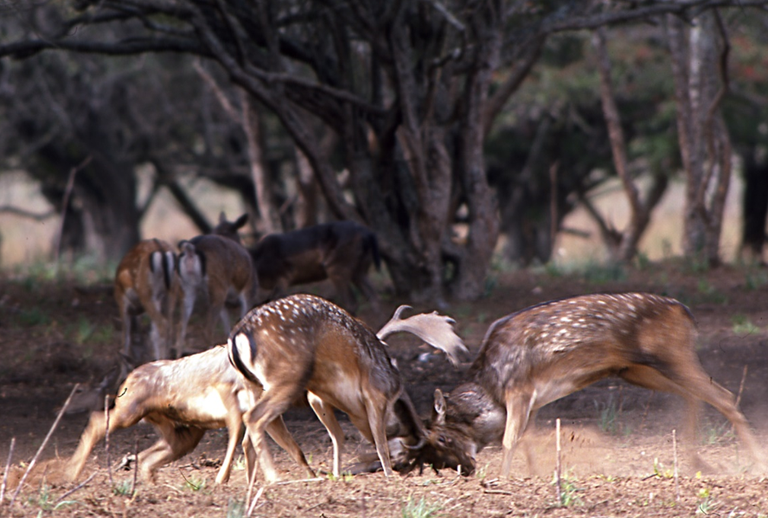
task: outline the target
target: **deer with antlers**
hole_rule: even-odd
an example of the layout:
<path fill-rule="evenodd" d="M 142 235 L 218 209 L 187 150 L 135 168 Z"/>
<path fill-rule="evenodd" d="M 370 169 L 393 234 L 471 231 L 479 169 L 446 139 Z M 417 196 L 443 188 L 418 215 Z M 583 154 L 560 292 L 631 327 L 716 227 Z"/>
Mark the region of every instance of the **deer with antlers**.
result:
<path fill-rule="evenodd" d="M 698 408 L 701 400 L 715 407 L 730 420 L 743 444 L 757 462 L 763 464 L 757 443 L 742 413 L 737 409 L 732 394 L 711 379 L 702 368 L 694 349 L 696 332 L 692 316 L 687 307 L 673 299 L 645 293 L 589 295 L 539 304 L 499 319 L 489 327 L 478 354 L 468 373 L 468 379 L 447 395 L 436 389 L 432 419 L 427 428 L 426 442 L 407 452 L 411 468 L 427 464 L 437 468 L 450 467 L 468 475 L 475 470 L 475 454 L 489 443 L 501 442 L 503 447 L 502 476 L 510 476 L 512 456 L 519 441 L 539 408 L 609 376 L 616 376 L 641 387 L 682 395 L 688 406 L 687 433 L 689 440 L 694 434 Z"/>
<path fill-rule="evenodd" d="M 226 347 L 216 346 L 209 350 L 172 361 L 158 361 L 143 365 L 132 371 L 121 385 L 109 421 L 109 433 L 134 425 L 143 419 L 153 425 L 161 436 L 156 443 L 138 455 L 142 479 L 153 481 L 158 468 L 193 451 L 207 430 L 227 427 L 229 438 L 224 460 L 216 478 L 217 485 L 228 481 L 237 443 L 242 438 L 249 478 L 255 462 L 255 454 L 248 435 L 241 434 L 243 415 L 261 395 L 261 387 L 246 383 L 244 377 L 230 365 Z M 412 333 L 428 342 L 447 344 L 449 351 L 460 346 L 460 340 L 452 330 L 452 319 L 435 313 L 415 315 L 405 319 L 400 318 L 407 306 L 400 306 L 389 322 L 380 329 L 378 336 L 381 340 L 397 332 Z M 102 410 L 92 414 L 75 452 L 67 464 L 66 475 L 72 482 L 79 476 L 94 446 L 106 433 L 106 415 Z M 334 416 L 332 407 L 314 393 L 309 398 L 312 407 L 330 433 L 334 451 L 333 473 L 340 477 L 340 452 L 344 442 L 344 434 Z M 302 468 L 308 477 L 315 477 L 303 453 L 278 416 L 266 426 L 266 431 Z M 408 437 L 399 437 L 393 442 L 398 445 L 406 443 Z M 104 401 L 99 387 L 90 391 L 98 394 L 97 401 Z M 292 404 L 304 401 L 304 393 L 300 392 Z M 80 404 L 73 400 L 70 409 Z M 91 399 L 80 395 L 84 402 Z"/>
<path fill-rule="evenodd" d="M 137 243 L 122 259 L 117 268 L 114 283 L 114 295 L 121 318 L 123 330 L 123 354 L 133 357 L 137 361 L 142 359 L 133 349 L 133 335 L 138 325 L 137 317 L 144 312 L 149 316 L 151 323 L 150 337 L 154 359 L 170 358 L 170 347 L 173 342 L 174 321 L 173 316 L 179 289 L 175 273 L 175 255 L 171 246 L 164 241 L 157 239 L 148 239 Z"/>
<path fill-rule="evenodd" d="M 266 480 L 270 483 L 278 478 L 264 440 L 265 428 L 286 410 L 296 398 L 306 391 L 311 405 L 330 433 L 334 444 L 334 472 L 338 472 L 340 452 L 343 436 L 332 412 L 334 408 L 345 412 L 364 437 L 374 444 L 385 475 L 392 476 L 392 458 L 398 464 L 408 447 L 417 445 L 424 437 L 423 425 L 403 387 L 399 371 L 390 357 L 382 340 L 362 322 L 334 304 L 321 298 L 309 295 L 293 295 L 255 308 L 234 327 L 227 343 L 230 360 L 253 392 L 255 404 L 242 416 Z M 451 330 L 445 328 L 431 336 L 430 327 L 416 326 L 423 329 L 430 345 L 444 350 L 453 361 L 459 352 L 465 350 L 463 343 Z"/>

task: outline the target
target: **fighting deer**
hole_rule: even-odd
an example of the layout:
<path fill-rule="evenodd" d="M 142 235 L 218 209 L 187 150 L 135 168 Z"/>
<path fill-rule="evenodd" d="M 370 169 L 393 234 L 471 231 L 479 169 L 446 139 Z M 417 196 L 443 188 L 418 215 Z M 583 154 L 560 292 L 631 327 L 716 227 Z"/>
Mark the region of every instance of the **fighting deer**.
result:
<path fill-rule="evenodd" d="M 255 457 L 248 435 L 242 435 L 242 416 L 252 405 L 251 397 L 260 397 L 260 387 L 246 388 L 243 377 L 230 365 L 225 347 L 217 346 L 209 350 L 172 361 L 160 361 L 142 365 L 130 373 L 118 390 L 110 416 L 109 433 L 134 425 L 143 419 L 154 425 L 161 436 L 153 446 L 138 455 L 143 480 L 153 481 L 157 469 L 193 451 L 207 430 L 227 427 L 229 440 L 223 463 L 216 477 L 216 484 L 227 483 L 237 443 L 242 437 L 247 466 L 255 465 Z M 453 332 L 450 318 L 434 314 L 418 314 L 406 319 L 399 318 L 406 306 L 400 306 L 389 322 L 382 327 L 378 334 L 381 339 L 398 332 L 412 333 L 427 341 L 451 344 L 460 340 Z M 106 430 L 106 416 L 101 410 L 92 413 L 76 451 L 67 464 L 66 473 L 70 481 L 77 480 L 93 447 L 104 437 Z M 334 475 L 340 476 L 340 450 L 345 436 L 333 415 L 333 408 L 312 394 L 311 406 L 329 430 L 334 448 Z M 304 470 L 308 477 L 315 477 L 299 447 L 285 427 L 282 417 L 276 417 L 265 430 Z M 79 403 L 72 402 L 68 408 L 85 402 L 87 409 L 103 405 L 104 396 L 100 386 L 84 393 L 94 395 L 96 402 L 82 396 Z M 297 404 L 305 398 L 303 393 L 292 403 Z"/>
<path fill-rule="evenodd" d="M 308 295 L 293 295 L 255 308 L 232 329 L 227 345 L 231 362 L 244 377 L 254 394 L 255 405 L 246 412 L 243 419 L 266 481 L 271 482 L 278 478 L 264 440 L 264 432 L 269 424 L 284 413 L 294 400 L 306 391 L 310 404 L 331 435 L 334 449 L 334 473 L 338 475 L 343 434 L 333 415 L 334 408 L 345 412 L 364 437 L 374 444 L 380 462 L 386 476 L 392 476 L 392 458 L 398 464 L 408 448 L 418 444 L 424 437 L 423 425 L 403 387 L 399 371 L 389 356 L 381 339 L 362 322 L 334 304 L 319 297 Z M 463 343 L 453 332 L 448 321 L 444 321 L 444 326 L 432 336 L 428 321 L 418 327 L 431 346 L 444 350 L 454 362 L 458 353 L 465 350 Z M 388 324 L 382 330 L 392 331 L 393 327 Z"/>
<path fill-rule="evenodd" d="M 475 467 L 475 454 L 488 444 L 501 441 L 503 449 L 501 476 L 510 476 L 512 457 L 516 446 L 539 408 L 609 376 L 616 376 L 641 387 L 673 393 L 684 397 L 688 407 L 687 436 L 692 440 L 701 401 L 709 403 L 729 419 L 744 445 L 756 459 L 760 459 L 756 441 L 743 415 L 737 408 L 731 393 L 711 379 L 703 369 L 694 350 L 696 334 L 693 318 L 688 308 L 674 299 L 643 293 L 589 295 L 543 303 L 506 316 L 493 323 L 487 331 L 477 357 L 468 371 L 469 379 L 446 396 L 436 389 L 432 416 L 425 443 L 407 452 L 413 468 L 431 464 L 436 469 L 449 467 L 470 475 Z"/>
<path fill-rule="evenodd" d="M 213 338 L 217 319 L 220 318 L 226 333 L 230 331 L 230 323 L 226 305 L 239 305 L 241 318 L 255 304 L 258 291 L 258 279 L 253 267 L 250 256 L 244 247 L 234 240 L 218 235 L 202 235 L 179 243 L 178 272 L 183 294 L 183 303 L 178 346 L 180 352 L 185 340 L 189 320 L 197 301 L 205 299 L 204 334 L 204 343 L 210 344 L 216 342 Z"/>
<path fill-rule="evenodd" d="M 137 317 L 146 312 L 151 321 L 150 337 L 155 360 L 170 357 L 170 347 L 173 342 L 173 315 L 178 295 L 178 287 L 174 271 L 175 255 L 170 245 L 158 239 L 151 239 L 138 242 L 122 259 L 118 266 L 114 282 L 114 295 L 122 321 L 123 333 L 123 353 L 138 361 L 142 359 L 132 348 L 133 334 L 138 325 Z"/>
<path fill-rule="evenodd" d="M 225 346 L 219 345 L 205 351 L 175 360 L 162 360 L 141 365 L 130 373 L 119 389 L 109 416 L 109 432 L 133 426 L 143 419 L 153 425 L 160 435 L 155 444 L 138 454 L 139 470 L 143 479 L 150 482 L 154 481 L 157 469 L 194 450 L 208 429 L 228 428 L 229 440 L 224 460 L 215 480 L 218 485 L 228 481 L 237 443 L 242 436 L 242 414 L 251 404 L 242 376 L 230 366 Z M 93 448 L 106 434 L 106 416 L 104 411 L 94 411 L 77 447 L 66 468 L 66 476 L 71 481 L 77 480 Z M 266 432 L 302 466 L 309 477 L 314 476 L 301 450 L 286 428 L 282 418 L 278 417 L 267 425 Z M 247 435 L 243 440 L 243 448 L 247 458 L 254 458 Z"/>
<path fill-rule="evenodd" d="M 352 287 L 353 283 L 371 304 L 378 306 L 378 296 L 367 275 L 372 263 L 379 271 L 381 263 L 377 237 L 371 230 L 353 221 L 340 221 L 316 225 L 284 233 L 267 234 L 253 248 L 249 248 L 258 276 L 261 289 L 269 293 L 268 299 L 274 299 L 285 295 L 289 286 L 320 281 L 329 279 L 335 290 L 340 304 L 353 313 L 359 308 Z"/>

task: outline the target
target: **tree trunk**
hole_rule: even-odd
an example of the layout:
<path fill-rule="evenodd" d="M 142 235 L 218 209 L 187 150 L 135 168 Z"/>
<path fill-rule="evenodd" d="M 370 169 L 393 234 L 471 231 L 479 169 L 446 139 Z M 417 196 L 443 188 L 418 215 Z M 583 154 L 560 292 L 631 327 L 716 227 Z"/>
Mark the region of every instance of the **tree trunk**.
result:
<path fill-rule="evenodd" d="M 707 11 L 699 16 L 686 41 L 684 24 L 677 17 L 667 16 L 667 29 L 675 86 L 678 136 L 686 179 L 685 205 L 684 210 L 683 252 L 689 259 L 714 266 L 719 263 L 719 245 L 723 211 L 731 173 L 731 148 L 728 133 L 719 110 L 719 105 L 727 85 L 727 79 L 724 68 L 728 50 L 727 41 L 720 42 L 718 36 L 719 21 L 716 11 Z"/>
<path fill-rule="evenodd" d="M 762 263 L 762 255 L 766 237 L 766 218 L 768 214 L 768 160 L 758 161 L 755 149 L 750 149 L 744 156 L 744 187 L 742 207 L 743 227 L 740 253 L 743 260 Z"/>

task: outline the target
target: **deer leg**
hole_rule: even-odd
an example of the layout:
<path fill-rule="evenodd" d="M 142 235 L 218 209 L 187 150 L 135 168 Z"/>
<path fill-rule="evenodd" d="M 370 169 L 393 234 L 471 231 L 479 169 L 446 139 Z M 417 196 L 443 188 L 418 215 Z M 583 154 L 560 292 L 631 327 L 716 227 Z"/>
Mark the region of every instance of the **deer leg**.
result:
<path fill-rule="evenodd" d="M 388 443 L 386 435 L 386 412 L 389 405 L 387 401 L 376 402 L 377 397 L 370 397 L 370 394 L 365 400 L 366 411 L 371 434 L 372 434 L 377 453 L 382 465 L 383 470 L 386 477 L 391 477 L 393 473 Z"/>
<path fill-rule="evenodd" d="M 66 478 L 71 481 L 75 481 L 80 474 L 88 457 L 96 444 L 106 435 L 106 417 L 103 411 L 92 412 L 89 422 L 80 439 L 77 449 L 68 462 L 65 471 Z M 110 414 L 109 428 L 109 432 L 112 433 L 117 430 L 129 427 L 135 425 L 144 415 L 131 415 L 126 412 L 127 404 L 116 405 Z"/>
<path fill-rule="evenodd" d="M 687 412 L 684 428 L 684 435 L 686 439 L 686 451 L 694 469 L 705 468 L 704 464 L 697 454 L 695 446 L 696 428 L 698 420 L 698 412 L 700 405 L 699 395 L 692 385 L 697 385 L 696 380 L 687 376 L 681 377 L 681 384 L 654 368 L 644 365 L 633 365 L 620 373 L 620 377 L 631 383 L 644 388 L 675 394 L 684 398 L 686 402 Z M 707 388 L 698 386 L 699 390 Z"/>
<path fill-rule="evenodd" d="M 289 453 L 296 463 L 303 467 L 308 478 L 314 478 L 316 473 L 310 468 L 302 451 L 286 427 L 281 415 L 268 425 L 266 429 L 267 432 L 279 446 Z"/>
<path fill-rule="evenodd" d="M 123 352 L 126 356 L 130 356 L 132 346 L 131 339 L 134 318 L 130 315 L 127 301 L 123 300 L 121 306 L 121 311 L 120 309 L 123 331 L 123 343 L 124 345 Z"/>
<path fill-rule="evenodd" d="M 269 391 L 264 391 L 261 397 L 252 408 L 245 413 L 243 419 L 246 425 L 248 434 L 255 450 L 255 455 L 268 483 L 278 481 L 278 475 L 265 441 L 264 433 L 268 425 L 285 412 L 295 398 L 296 390 L 292 380 L 287 380 L 287 384 L 271 386 Z M 254 464 L 252 477 L 255 478 L 256 465 Z"/>
<path fill-rule="evenodd" d="M 743 414 L 736 407 L 733 394 L 722 386 L 711 379 L 696 362 L 690 366 L 685 374 L 679 373 L 680 382 L 669 380 L 671 386 L 668 392 L 677 393 L 687 400 L 689 408 L 689 426 L 695 427 L 697 422 L 696 411 L 700 405 L 699 401 L 706 402 L 715 408 L 731 422 L 739 439 L 750 454 L 750 458 L 755 460 L 759 466 L 764 467 L 765 465 L 760 447 Z"/>
<path fill-rule="evenodd" d="M 237 443 L 242 440 L 243 434 L 242 418 L 239 412 L 233 412 L 233 414 L 228 416 L 227 420 L 228 438 L 228 444 L 224 459 L 215 480 L 216 485 L 223 484 L 228 482 L 230 477 L 231 467 L 233 461 Z"/>
<path fill-rule="evenodd" d="M 163 421 L 162 423 L 152 422 L 160 432 L 163 438 L 147 451 L 143 459 L 139 453 L 139 473 L 143 479 L 151 482 L 155 482 L 155 475 L 158 468 L 176 460 L 193 450 L 201 440 L 205 433 L 204 429 L 192 426 L 187 427 L 175 426 L 171 421 Z"/>
<path fill-rule="evenodd" d="M 326 428 L 331 438 L 333 449 L 333 475 L 338 479 L 341 475 L 341 452 L 343 448 L 345 438 L 344 433 L 339 424 L 334 414 L 334 408 L 328 404 L 312 392 L 308 392 L 308 400 L 310 405 L 317 416 Z"/>
<path fill-rule="evenodd" d="M 196 297 L 197 286 L 184 286 L 183 295 L 183 301 L 181 319 L 179 336 L 177 338 L 177 356 L 182 356 L 183 349 L 189 320 L 193 311 Z"/>
<path fill-rule="evenodd" d="M 501 477 L 509 477 L 511 470 L 511 465 L 512 459 L 516 446 L 526 430 L 535 400 L 535 392 L 534 395 L 518 392 L 508 389 L 506 392 L 506 409 L 507 415 L 505 429 L 502 442 L 503 448 L 503 456 L 501 472 Z"/>

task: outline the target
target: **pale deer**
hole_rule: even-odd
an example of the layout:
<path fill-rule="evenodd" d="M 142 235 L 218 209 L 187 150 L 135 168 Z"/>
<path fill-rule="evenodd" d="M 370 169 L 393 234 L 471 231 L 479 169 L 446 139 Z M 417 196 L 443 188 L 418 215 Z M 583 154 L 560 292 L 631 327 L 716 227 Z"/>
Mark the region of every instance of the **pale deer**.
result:
<path fill-rule="evenodd" d="M 241 375 L 230 366 L 225 347 L 220 345 L 205 351 L 175 360 L 162 360 L 141 365 L 129 374 L 118 390 L 109 418 L 109 433 L 138 424 L 143 419 L 155 427 L 160 436 L 156 443 L 138 454 L 139 471 L 145 481 L 154 481 L 157 469 L 193 451 L 208 429 L 228 428 L 229 440 L 224 460 L 215 480 L 217 484 L 228 482 L 237 444 L 242 436 L 242 415 L 252 404 Z M 106 414 L 102 411 L 94 411 L 77 447 L 66 468 L 66 476 L 71 481 L 77 480 L 93 448 L 106 434 Z M 313 477 L 314 473 L 309 467 L 301 450 L 285 427 L 282 417 L 278 417 L 266 426 L 267 433 L 302 467 L 308 476 Z M 245 437 L 242 445 L 247 458 L 253 459 L 249 438 Z"/>
<path fill-rule="evenodd" d="M 243 246 L 231 239 L 217 235 L 202 235 L 179 243 L 178 274 L 183 292 L 183 302 L 178 345 L 179 351 L 183 347 L 187 332 L 188 323 L 196 303 L 204 300 L 205 314 L 203 321 L 203 339 L 206 344 L 215 343 L 214 336 L 217 319 L 221 320 L 226 334 L 231 328 L 226 305 L 239 305 L 241 318 L 255 304 L 258 291 L 258 279 L 252 264 L 251 257 Z"/>
<path fill-rule="evenodd" d="M 331 282 L 341 305 L 353 313 L 359 308 L 351 285 L 355 285 L 374 308 L 378 308 L 378 294 L 368 278 L 368 271 L 373 264 L 378 271 L 381 262 L 377 237 L 371 230 L 353 221 L 339 221 L 317 225 L 284 233 L 269 234 L 260 239 L 254 247 L 249 248 L 259 279 L 260 286 L 268 295 L 268 299 L 274 299 L 285 295 L 289 286 L 327 280 Z"/>
<path fill-rule="evenodd" d="M 477 357 L 468 372 L 468 380 L 446 395 L 436 389 L 433 413 L 426 442 L 408 452 L 413 467 L 431 464 L 434 468 L 451 467 L 469 475 L 475 468 L 475 454 L 489 443 L 501 442 L 503 449 L 501 476 L 510 476 L 512 456 L 516 446 L 539 408 L 609 376 L 616 376 L 641 387 L 678 394 L 684 398 L 688 406 L 687 435 L 690 440 L 694 436 L 698 410 L 701 401 L 709 403 L 728 418 L 753 459 L 762 464 L 756 441 L 743 415 L 736 407 L 731 393 L 711 379 L 702 368 L 694 349 L 696 336 L 694 321 L 688 308 L 674 299 L 643 293 L 589 295 L 543 303 L 506 316 L 493 323 L 487 331 Z"/>
<path fill-rule="evenodd" d="M 109 418 L 109 433 L 134 425 L 143 419 L 154 425 L 161 436 L 153 446 L 138 454 L 142 479 L 152 481 L 158 468 L 179 458 L 193 450 L 207 430 L 227 427 L 229 440 L 223 463 L 216 477 L 216 484 L 228 482 L 237 443 L 242 435 L 242 416 L 252 405 L 251 397 L 260 398 L 260 387 L 246 388 L 243 376 L 232 367 L 223 346 L 216 346 L 209 350 L 172 361 L 160 361 L 142 365 L 130 373 L 118 390 Z M 404 305 L 379 332 L 380 339 L 397 332 L 410 332 L 427 341 L 439 340 L 443 343 L 452 344 L 460 340 L 453 332 L 449 318 L 435 314 L 418 314 L 406 319 L 400 318 Z M 71 481 L 77 480 L 93 447 L 104 437 L 106 430 L 106 415 L 101 411 L 94 411 L 77 448 L 67 465 L 66 474 Z M 340 476 L 340 451 L 344 441 L 344 435 L 333 414 L 333 408 L 312 394 L 310 401 L 312 407 L 330 432 L 334 448 L 334 475 Z M 315 474 L 279 416 L 265 429 L 311 477 Z M 108 376 L 102 384 L 78 394 L 68 407 L 72 411 L 104 407 L 104 385 Z M 255 456 L 247 434 L 242 440 L 247 466 L 255 466 Z M 294 404 L 305 397 L 302 392 Z"/>
<path fill-rule="evenodd" d="M 404 455 L 407 448 L 418 444 L 424 438 L 423 425 L 404 389 L 399 372 L 380 338 L 364 324 L 339 307 L 319 297 L 308 295 L 293 295 L 255 308 L 234 327 L 227 343 L 230 360 L 247 381 L 254 394 L 255 405 L 247 411 L 243 418 L 265 478 L 269 483 L 279 478 L 263 439 L 267 425 L 283 414 L 295 399 L 307 390 L 310 403 L 332 436 L 334 450 L 334 472 L 338 472 L 340 452 L 343 436 L 333 414 L 334 408 L 345 412 L 364 437 L 374 444 L 385 475 L 392 475 L 392 456 Z M 466 348 L 453 331 L 447 332 L 442 328 L 436 334 L 443 342 L 429 341 L 430 345 L 444 350 L 452 360 Z M 449 327 L 451 322 L 434 314 Z M 429 335 L 429 324 L 421 328 Z M 392 453 L 391 446 L 402 450 Z"/>
<path fill-rule="evenodd" d="M 133 337 L 138 324 L 137 317 L 146 312 L 151 322 L 150 338 L 153 350 L 154 359 L 170 358 L 170 348 L 173 342 L 174 321 L 173 317 L 178 295 L 178 286 L 175 275 L 175 255 L 169 243 L 156 239 L 150 239 L 139 242 L 123 257 L 117 269 L 114 282 L 114 296 L 119 309 L 123 330 L 123 354 L 133 357 L 139 355 L 132 349 Z M 144 358 L 135 357 L 138 362 Z"/>

